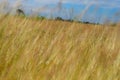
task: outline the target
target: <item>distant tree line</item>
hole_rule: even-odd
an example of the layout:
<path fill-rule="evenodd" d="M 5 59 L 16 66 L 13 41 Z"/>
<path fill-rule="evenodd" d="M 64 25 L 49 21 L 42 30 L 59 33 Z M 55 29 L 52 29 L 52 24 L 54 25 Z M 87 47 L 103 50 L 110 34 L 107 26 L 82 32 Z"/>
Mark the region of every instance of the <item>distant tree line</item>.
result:
<path fill-rule="evenodd" d="M 63 21 L 74 22 L 74 20 L 70 19 L 64 19 L 61 17 L 56 17 L 55 20 Z M 20 15 L 24 15 L 25 17 L 25 14 L 23 10 L 21 9 L 17 9 L 16 12 L 16 14 L 20 16 Z M 100 24 L 98 23 L 93 23 L 86 21 L 82 21 L 84 22 L 80 21 L 75 21 L 77 22 L 87 24 Z M 41 20 L 46 19 L 46 17 L 42 16 L 36 16 L 36 19 L 40 19 Z"/>
<path fill-rule="evenodd" d="M 94 23 L 87 21 L 80 21 L 76 20 L 78 21 L 71 19 L 64 19 L 61 17 L 57 17 L 55 18 L 54 19 L 54 20 L 65 21 L 72 22 L 76 21 L 75 22 L 87 24 L 92 24 L 99 25 L 99 23 Z M 17 9 L 16 12 L 17 15 L 19 16 L 23 15 L 26 16 L 25 12 L 21 9 Z M 39 20 L 42 20 L 47 18 L 43 16 L 42 16 L 35 16 L 33 17 Z M 112 26 L 113 26 L 117 25 L 114 23 L 109 24 Z"/>
<path fill-rule="evenodd" d="M 70 19 L 64 19 L 61 17 L 56 17 L 55 20 L 63 21 L 74 22 L 74 20 Z M 17 9 L 16 12 L 17 15 L 24 15 L 25 17 L 25 14 L 23 10 L 21 9 Z M 93 23 L 86 21 L 82 21 L 84 22 L 80 21 L 76 21 L 76 22 L 88 24 L 100 24 L 98 23 Z M 46 19 L 46 17 L 42 16 L 36 16 L 36 19 L 40 19 L 41 20 Z"/>
<path fill-rule="evenodd" d="M 74 20 L 70 19 L 64 19 L 60 17 L 56 17 L 55 20 L 65 21 L 74 22 Z M 86 21 L 75 21 L 79 23 L 90 24 L 100 24 L 98 23 L 93 23 Z"/>

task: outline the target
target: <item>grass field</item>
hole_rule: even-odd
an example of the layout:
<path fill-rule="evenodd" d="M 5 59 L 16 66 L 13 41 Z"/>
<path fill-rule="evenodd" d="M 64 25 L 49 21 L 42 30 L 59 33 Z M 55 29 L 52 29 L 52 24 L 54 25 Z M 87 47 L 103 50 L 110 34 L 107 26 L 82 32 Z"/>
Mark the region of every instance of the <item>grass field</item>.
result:
<path fill-rule="evenodd" d="M 119 24 L 113 27 L 114 26 L 106 25 L 99 25 L 87 24 L 72 22 L 61 21 L 47 20 L 38 20 L 30 18 L 26 18 L 14 16 L 1 16 L 0 19 L 0 80 L 120 80 L 120 29 Z"/>

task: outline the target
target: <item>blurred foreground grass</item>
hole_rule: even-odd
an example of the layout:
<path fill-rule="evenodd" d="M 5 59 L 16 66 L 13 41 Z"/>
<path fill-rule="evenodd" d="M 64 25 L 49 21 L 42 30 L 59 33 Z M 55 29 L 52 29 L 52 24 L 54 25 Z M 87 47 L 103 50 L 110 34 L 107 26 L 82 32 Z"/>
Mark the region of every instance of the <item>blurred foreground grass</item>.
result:
<path fill-rule="evenodd" d="M 1 16 L 0 19 L 0 80 L 120 80 L 120 29 L 119 25 L 116 25 L 116 27 L 112 27 L 105 25 L 97 25 L 87 24 L 77 23 L 73 22 L 73 23 L 63 21 L 45 20 L 38 20 L 18 17 L 8 16 Z"/>

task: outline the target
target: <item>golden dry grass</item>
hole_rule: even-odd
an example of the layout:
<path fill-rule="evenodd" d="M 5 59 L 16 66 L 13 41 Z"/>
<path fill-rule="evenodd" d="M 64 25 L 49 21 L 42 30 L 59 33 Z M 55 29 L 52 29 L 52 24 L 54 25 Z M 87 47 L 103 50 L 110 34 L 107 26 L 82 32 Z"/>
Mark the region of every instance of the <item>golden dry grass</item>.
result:
<path fill-rule="evenodd" d="M 72 22 L 74 23 L 60 21 L 48 20 L 38 20 L 18 17 L 8 16 L 4 16 L 0 17 L 0 80 L 120 80 L 120 38 L 119 33 L 120 35 L 120 29 L 119 25 L 115 27 L 111 27 L 106 25 L 98 25 L 86 24 L 78 23 Z"/>

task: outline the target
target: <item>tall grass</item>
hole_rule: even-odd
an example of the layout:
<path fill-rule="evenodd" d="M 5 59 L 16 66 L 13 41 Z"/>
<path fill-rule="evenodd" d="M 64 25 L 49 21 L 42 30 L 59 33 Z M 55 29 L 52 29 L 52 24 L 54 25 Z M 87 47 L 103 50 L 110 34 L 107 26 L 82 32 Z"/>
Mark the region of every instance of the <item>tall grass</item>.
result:
<path fill-rule="evenodd" d="M 105 25 L 99 25 L 85 24 L 73 22 L 73 23 L 63 21 L 45 20 L 28 19 L 28 18 L 8 16 L 1 16 L 0 21 L 0 80 L 119 80 L 120 78 L 120 35 L 119 37 L 120 31 L 120 27 L 117 26 L 113 27 Z"/>

